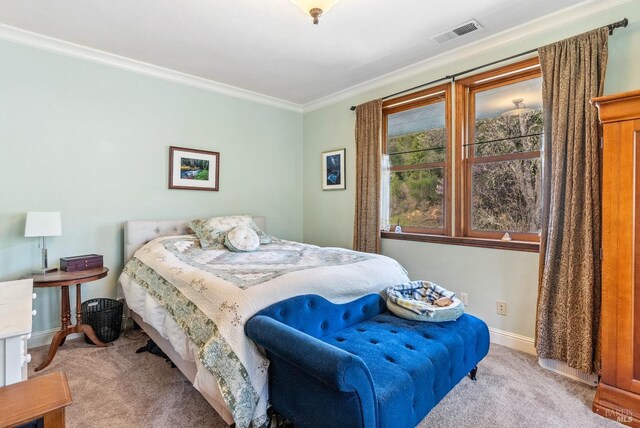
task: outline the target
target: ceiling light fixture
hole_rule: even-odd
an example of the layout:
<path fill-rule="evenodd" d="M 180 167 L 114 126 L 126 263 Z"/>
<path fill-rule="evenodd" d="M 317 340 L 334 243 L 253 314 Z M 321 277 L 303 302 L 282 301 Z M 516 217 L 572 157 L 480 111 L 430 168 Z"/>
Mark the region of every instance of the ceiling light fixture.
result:
<path fill-rule="evenodd" d="M 520 98 L 512 100 L 513 105 L 514 104 L 515 108 L 504 112 L 501 116 L 510 116 L 519 115 L 531 112 L 534 110 L 525 107 L 524 102 L 523 104 L 524 99 Z"/>
<path fill-rule="evenodd" d="M 334 6 L 339 0 L 290 0 L 295 4 L 305 13 L 308 13 L 313 19 L 313 24 L 317 25 L 319 23 L 319 19 L 323 14 L 328 12 L 330 8 Z"/>

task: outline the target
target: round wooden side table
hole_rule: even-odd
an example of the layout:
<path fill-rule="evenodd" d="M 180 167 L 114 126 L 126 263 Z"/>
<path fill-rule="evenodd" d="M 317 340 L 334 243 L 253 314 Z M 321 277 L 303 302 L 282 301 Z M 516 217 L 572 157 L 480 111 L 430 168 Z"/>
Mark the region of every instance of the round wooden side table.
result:
<path fill-rule="evenodd" d="M 47 357 L 35 370 L 37 372 L 42 370 L 48 366 L 54 358 L 57 351 L 58 347 L 63 345 L 68 335 L 74 333 L 84 333 L 96 346 L 103 347 L 111 346 L 111 343 L 108 344 L 101 341 L 97 338 L 93 329 L 90 325 L 82 323 L 81 296 L 81 287 L 82 283 L 91 282 L 106 277 L 108 273 L 109 269 L 105 267 L 73 272 L 58 271 L 50 273 L 25 276 L 23 279 L 33 278 L 33 285 L 40 288 L 49 287 L 61 287 L 61 328 L 53 337 Z M 69 295 L 69 286 L 76 284 L 76 321 L 75 325 L 71 323 L 71 315 Z"/>

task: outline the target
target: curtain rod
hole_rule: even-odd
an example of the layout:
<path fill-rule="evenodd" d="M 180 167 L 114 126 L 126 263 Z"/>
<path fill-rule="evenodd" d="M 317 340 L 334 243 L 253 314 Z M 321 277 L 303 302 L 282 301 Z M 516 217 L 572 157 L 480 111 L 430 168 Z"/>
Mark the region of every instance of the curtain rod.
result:
<path fill-rule="evenodd" d="M 381 99 L 387 99 L 406 93 L 446 80 L 450 80 L 454 81 L 456 77 L 493 65 L 519 57 L 533 53 L 539 50 L 536 48 L 485 64 L 466 70 L 456 73 L 425 83 L 385 96 Z M 621 20 L 607 25 L 606 26 L 609 30 L 609 35 L 612 35 L 614 30 L 618 28 L 628 27 L 628 19 L 625 18 Z M 350 108 L 351 112 L 356 110 L 356 106 L 351 106 Z"/>

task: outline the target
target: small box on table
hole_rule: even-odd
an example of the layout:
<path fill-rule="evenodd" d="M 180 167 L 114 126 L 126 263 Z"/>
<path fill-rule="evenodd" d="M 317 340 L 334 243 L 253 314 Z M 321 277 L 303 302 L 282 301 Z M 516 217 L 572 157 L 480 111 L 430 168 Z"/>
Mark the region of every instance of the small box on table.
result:
<path fill-rule="evenodd" d="M 99 268 L 103 267 L 103 256 L 96 254 L 87 254 L 78 256 L 64 257 L 60 258 L 60 269 L 63 271 L 72 272 L 92 269 Z"/>

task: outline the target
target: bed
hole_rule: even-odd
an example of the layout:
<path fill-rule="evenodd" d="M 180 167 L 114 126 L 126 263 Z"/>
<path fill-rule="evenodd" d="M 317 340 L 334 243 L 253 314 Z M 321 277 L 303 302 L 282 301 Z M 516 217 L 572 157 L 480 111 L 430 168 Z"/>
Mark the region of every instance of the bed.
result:
<path fill-rule="evenodd" d="M 334 248 L 324 248 L 277 239 L 252 253 L 235 253 L 225 249 L 203 250 L 185 221 L 128 221 L 125 226 L 125 268 L 118 281 L 118 294 L 125 299 L 132 317 L 170 358 L 225 421 L 240 428 L 260 425 L 265 421 L 268 398 L 267 374 L 269 362 L 255 345 L 244 334 L 244 323 L 258 311 L 276 302 L 301 294 L 317 294 L 337 303 L 350 301 L 367 294 L 383 292 L 388 286 L 408 281 L 406 271 L 394 260 L 387 257 Z M 266 218 L 254 217 L 256 225 L 266 232 Z"/>

